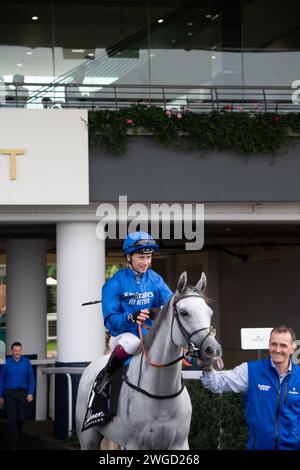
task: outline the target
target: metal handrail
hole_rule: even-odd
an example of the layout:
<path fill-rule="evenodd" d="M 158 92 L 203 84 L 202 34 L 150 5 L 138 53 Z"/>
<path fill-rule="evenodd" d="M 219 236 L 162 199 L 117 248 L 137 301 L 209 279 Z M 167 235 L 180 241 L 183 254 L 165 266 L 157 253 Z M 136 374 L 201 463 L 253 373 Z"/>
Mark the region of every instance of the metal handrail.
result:
<path fill-rule="evenodd" d="M 133 105 L 157 106 L 166 110 L 171 109 L 199 113 L 225 109 L 235 112 L 278 112 L 282 113 L 293 112 L 300 112 L 300 103 L 295 104 L 291 101 L 293 90 L 290 85 L 239 86 L 229 85 L 144 85 L 138 84 L 98 85 L 67 83 L 30 83 L 18 86 L 6 81 L 0 100 L 0 107 L 55 108 L 84 108 L 90 110 L 104 109 L 117 110 L 129 107 Z"/>
<path fill-rule="evenodd" d="M 72 434 L 73 429 L 72 414 L 73 401 L 72 396 L 72 383 L 71 374 L 77 374 L 81 375 L 84 372 L 85 368 L 81 367 L 62 367 L 60 368 L 55 367 L 42 369 L 42 374 L 50 375 L 55 374 L 64 374 L 67 379 L 68 393 L 67 391 L 68 399 L 68 436 L 69 438 Z"/>

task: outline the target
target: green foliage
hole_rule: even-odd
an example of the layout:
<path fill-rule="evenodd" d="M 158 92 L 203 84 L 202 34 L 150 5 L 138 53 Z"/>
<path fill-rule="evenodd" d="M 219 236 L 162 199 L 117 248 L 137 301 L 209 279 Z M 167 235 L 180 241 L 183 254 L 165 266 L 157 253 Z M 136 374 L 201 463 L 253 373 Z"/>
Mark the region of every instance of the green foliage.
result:
<path fill-rule="evenodd" d="M 90 112 L 88 124 L 89 132 L 89 141 L 91 146 L 96 148 L 101 147 L 106 148 L 116 155 L 120 155 L 126 152 L 127 144 L 126 122 L 121 117 L 117 111 L 116 112 L 104 110 L 101 110 L 96 112 Z"/>
<path fill-rule="evenodd" d="M 56 304 L 57 292 L 56 285 L 50 285 L 52 286 L 47 286 L 47 312 L 50 313 L 55 313 L 57 310 Z"/>
<path fill-rule="evenodd" d="M 54 313 L 57 311 L 56 302 L 57 294 L 57 290 L 56 285 L 51 285 L 47 286 L 47 312 L 50 313 Z M 57 276 L 56 273 L 56 265 L 47 265 L 47 277 L 53 277 L 55 280 Z"/>
<path fill-rule="evenodd" d="M 47 343 L 47 351 L 52 352 L 57 350 L 57 341 L 55 340 L 49 340 Z"/>
<path fill-rule="evenodd" d="M 242 396 L 238 394 L 228 393 L 221 395 L 213 394 L 205 389 L 198 380 L 185 381 L 191 398 L 193 408 L 192 419 L 189 437 L 189 444 L 191 449 L 203 450 L 206 449 L 230 449 L 237 450 L 246 449 L 247 431 L 244 420 L 243 401 Z"/>
<path fill-rule="evenodd" d="M 77 434 L 78 433 L 74 430 L 73 429 L 71 436 L 65 441 L 67 446 L 71 448 L 69 449 L 80 449 L 80 443 Z"/>
<path fill-rule="evenodd" d="M 262 154 L 274 155 L 281 150 L 285 150 L 291 142 L 291 136 L 300 132 L 300 115 L 293 113 L 282 115 L 272 113 L 250 112 L 232 112 L 231 107 L 218 112 L 214 111 L 209 113 L 176 112 L 166 111 L 158 107 L 149 107 L 139 105 L 117 111 L 95 111 L 89 112 L 89 120 L 88 124 L 90 145 L 95 148 L 99 147 L 108 149 L 112 153 L 119 156 L 126 152 L 129 133 L 133 135 L 138 135 L 140 129 L 152 135 L 155 140 L 174 149 L 197 150 L 203 153 L 210 151 L 234 151 L 238 153 L 251 155 Z"/>
<path fill-rule="evenodd" d="M 105 278 L 106 280 L 110 279 L 113 275 L 121 269 L 125 268 L 127 264 L 126 263 L 122 264 L 120 263 L 118 264 L 108 264 L 106 265 L 105 274 Z"/>

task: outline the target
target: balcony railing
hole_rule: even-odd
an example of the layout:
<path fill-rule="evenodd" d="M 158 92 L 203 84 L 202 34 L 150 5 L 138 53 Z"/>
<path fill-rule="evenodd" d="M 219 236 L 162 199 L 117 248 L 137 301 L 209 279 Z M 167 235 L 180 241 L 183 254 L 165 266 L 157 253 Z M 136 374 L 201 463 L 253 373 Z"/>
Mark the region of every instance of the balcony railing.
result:
<path fill-rule="evenodd" d="M 293 103 L 292 99 L 293 89 L 289 86 L 209 86 L 189 85 L 183 86 L 145 85 L 93 85 L 69 83 L 65 84 L 59 83 L 34 83 L 21 85 L 9 83 L 2 83 L 0 90 L 0 107 L 54 108 L 83 108 L 91 110 L 117 110 L 135 105 L 158 106 L 164 109 L 177 109 L 181 111 L 189 110 L 198 113 L 216 111 L 224 109 L 236 112 L 273 112 L 284 113 L 300 111 L 300 103 Z"/>

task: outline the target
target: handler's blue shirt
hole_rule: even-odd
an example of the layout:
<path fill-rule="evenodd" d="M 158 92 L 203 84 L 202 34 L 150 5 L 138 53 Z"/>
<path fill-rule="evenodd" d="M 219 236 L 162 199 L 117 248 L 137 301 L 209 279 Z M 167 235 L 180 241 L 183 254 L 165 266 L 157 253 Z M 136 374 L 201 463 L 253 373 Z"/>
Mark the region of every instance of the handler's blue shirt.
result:
<path fill-rule="evenodd" d="M 173 294 L 160 275 L 151 269 L 148 269 L 144 274 L 140 275 L 135 272 L 130 268 L 126 268 L 117 272 L 112 278 L 105 283 L 102 290 L 102 308 L 105 326 L 114 337 L 126 332 L 130 332 L 138 336 L 138 328 L 137 324 L 133 324 L 128 321 L 128 314 L 153 307 L 160 307 L 166 303 Z M 150 326 L 153 324 L 149 318 L 145 323 Z M 138 294 L 134 297 L 129 297 L 133 294 Z M 147 331 L 143 329 L 143 335 Z"/>
<path fill-rule="evenodd" d="M 21 356 L 19 361 L 17 361 L 12 357 L 7 358 L 6 363 L 2 365 L 1 369 L 0 378 L 0 398 L 4 398 L 4 389 L 6 388 L 14 390 L 15 389 L 27 389 L 27 394 L 34 395 L 35 383 L 31 364 L 28 358 Z"/>

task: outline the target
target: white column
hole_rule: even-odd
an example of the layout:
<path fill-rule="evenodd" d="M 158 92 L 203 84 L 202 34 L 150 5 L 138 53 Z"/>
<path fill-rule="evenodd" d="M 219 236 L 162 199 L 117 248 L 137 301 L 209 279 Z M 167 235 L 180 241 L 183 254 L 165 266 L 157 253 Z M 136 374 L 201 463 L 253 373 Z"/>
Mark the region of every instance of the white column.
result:
<path fill-rule="evenodd" d="M 23 344 L 23 354 L 37 354 L 39 359 L 44 359 L 46 356 L 46 313 L 47 305 L 46 282 L 46 240 L 36 239 L 12 239 L 6 241 L 7 267 L 7 329 L 6 340 L 8 352 L 10 351 L 10 346 L 13 342 L 19 341 Z"/>
<path fill-rule="evenodd" d="M 104 353 L 105 347 L 105 333 L 102 316 L 101 303 L 85 307 L 80 306 L 83 302 L 101 299 L 101 289 L 105 279 L 105 241 L 98 239 L 96 235 L 96 223 L 79 223 L 57 223 L 57 230 L 57 349 L 59 362 L 83 362 L 92 361 Z"/>
<path fill-rule="evenodd" d="M 7 267 L 7 323 L 6 344 L 7 352 L 10 353 L 10 346 L 13 342 L 18 341 L 22 343 L 24 355 L 33 354 L 37 354 L 39 359 L 46 359 L 46 324 L 47 302 L 46 279 L 46 240 L 38 239 L 13 239 L 6 242 Z M 42 419 L 46 419 L 47 413 L 47 377 L 42 375 L 37 370 L 36 385 L 36 403 L 35 416 L 37 420 Z"/>

